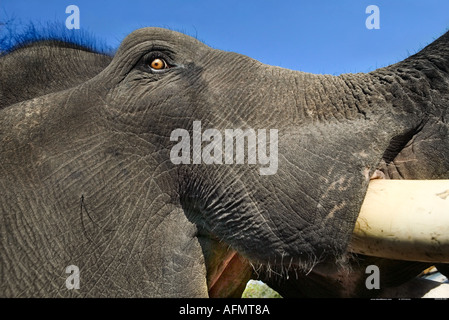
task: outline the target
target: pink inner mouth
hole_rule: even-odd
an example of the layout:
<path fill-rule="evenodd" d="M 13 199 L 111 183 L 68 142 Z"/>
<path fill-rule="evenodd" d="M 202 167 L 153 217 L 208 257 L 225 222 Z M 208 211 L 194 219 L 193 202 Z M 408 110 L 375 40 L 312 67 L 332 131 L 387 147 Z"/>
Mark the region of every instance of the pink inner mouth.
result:
<path fill-rule="evenodd" d="M 251 267 L 248 261 L 235 251 L 231 251 L 220 265 L 214 274 L 210 275 L 208 283 L 209 291 L 209 297 L 214 298 L 221 298 L 228 297 L 233 298 L 240 297 L 245 288 L 247 282 L 250 278 L 252 273 L 251 271 Z"/>

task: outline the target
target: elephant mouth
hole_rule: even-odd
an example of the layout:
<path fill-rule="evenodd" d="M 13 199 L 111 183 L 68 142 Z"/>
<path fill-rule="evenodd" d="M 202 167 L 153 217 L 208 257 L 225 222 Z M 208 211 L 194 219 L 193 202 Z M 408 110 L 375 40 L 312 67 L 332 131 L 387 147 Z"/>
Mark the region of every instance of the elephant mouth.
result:
<path fill-rule="evenodd" d="M 210 274 L 208 276 L 208 289 L 209 297 L 213 298 L 230 297 L 240 297 L 243 291 L 245 286 L 251 275 L 252 271 L 251 267 L 247 259 L 246 259 L 237 252 L 233 250 L 230 250 L 226 258 L 221 262 L 219 267 Z"/>
<path fill-rule="evenodd" d="M 388 259 L 440 263 L 449 263 L 449 180 L 405 180 L 371 179 L 370 183 L 355 226 L 348 251 L 356 253 Z M 251 262 L 241 254 L 229 246 L 222 244 L 221 254 L 211 260 L 213 267 L 207 267 L 207 284 L 210 297 L 240 297 L 248 280 L 252 277 L 253 268 Z"/>
<path fill-rule="evenodd" d="M 240 298 L 245 288 L 247 283 L 253 275 L 253 271 L 251 263 L 247 258 L 232 247 L 209 232 L 206 232 L 200 227 L 196 236 L 202 248 L 202 252 L 206 269 L 206 284 L 209 298 Z"/>

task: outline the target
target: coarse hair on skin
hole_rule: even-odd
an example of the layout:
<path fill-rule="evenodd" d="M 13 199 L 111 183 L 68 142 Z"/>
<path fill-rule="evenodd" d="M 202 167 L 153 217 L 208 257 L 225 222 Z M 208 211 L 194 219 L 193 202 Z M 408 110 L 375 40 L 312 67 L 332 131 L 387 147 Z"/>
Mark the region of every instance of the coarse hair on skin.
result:
<path fill-rule="evenodd" d="M 25 24 L 13 18 L 9 18 L 0 22 L 0 56 L 5 55 L 13 51 L 40 43 L 44 42 L 49 45 L 72 48 L 92 52 L 113 56 L 115 49 L 110 47 L 103 41 L 94 36 L 89 32 L 82 29 L 67 29 L 64 22 L 48 22 L 44 23 L 36 22 L 29 22 Z"/>
<path fill-rule="evenodd" d="M 308 254 L 306 257 L 290 258 L 285 259 L 281 258 L 282 261 L 276 261 L 276 259 L 263 263 L 247 259 L 252 268 L 254 273 L 258 278 L 261 273 L 264 273 L 264 276 L 271 279 L 271 281 L 278 282 L 282 281 L 284 279 L 292 278 L 297 280 L 299 277 L 308 276 L 318 264 L 325 262 L 335 265 L 335 271 L 342 274 L 349 275 L 353 272 L 354 263 L 358 264 L 357 256 L 350 252 L 346 252 L 344 253 L 331 253 L 329 258 L 320 257 L 313 254 Z"/>

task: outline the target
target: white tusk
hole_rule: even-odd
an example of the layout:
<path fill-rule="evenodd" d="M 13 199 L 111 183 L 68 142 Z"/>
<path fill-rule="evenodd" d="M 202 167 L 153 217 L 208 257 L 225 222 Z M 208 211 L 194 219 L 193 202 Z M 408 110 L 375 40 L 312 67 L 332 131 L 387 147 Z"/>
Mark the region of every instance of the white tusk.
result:
<path fill-rule="evenodd" d="M 371 180 L 358 218 L 355 227 L 349 249 L 354 252 L 372 256 L 392 259 L 418 261 L 438 263 L 449 263 L 449 180 Z"/>

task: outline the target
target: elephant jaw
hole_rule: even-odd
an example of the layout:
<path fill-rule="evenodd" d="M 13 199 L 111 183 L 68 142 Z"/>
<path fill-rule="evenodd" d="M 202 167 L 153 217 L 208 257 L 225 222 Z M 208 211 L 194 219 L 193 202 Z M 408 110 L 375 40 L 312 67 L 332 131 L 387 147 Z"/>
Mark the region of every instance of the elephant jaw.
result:
<path fill-rule="evenodd" d="M 352 240 L 349 246 L 351 252 L 391 259 L 441 263 L 449 263 L 449 180 L 377 180 L 371 180 L 353 232 Z"/>

